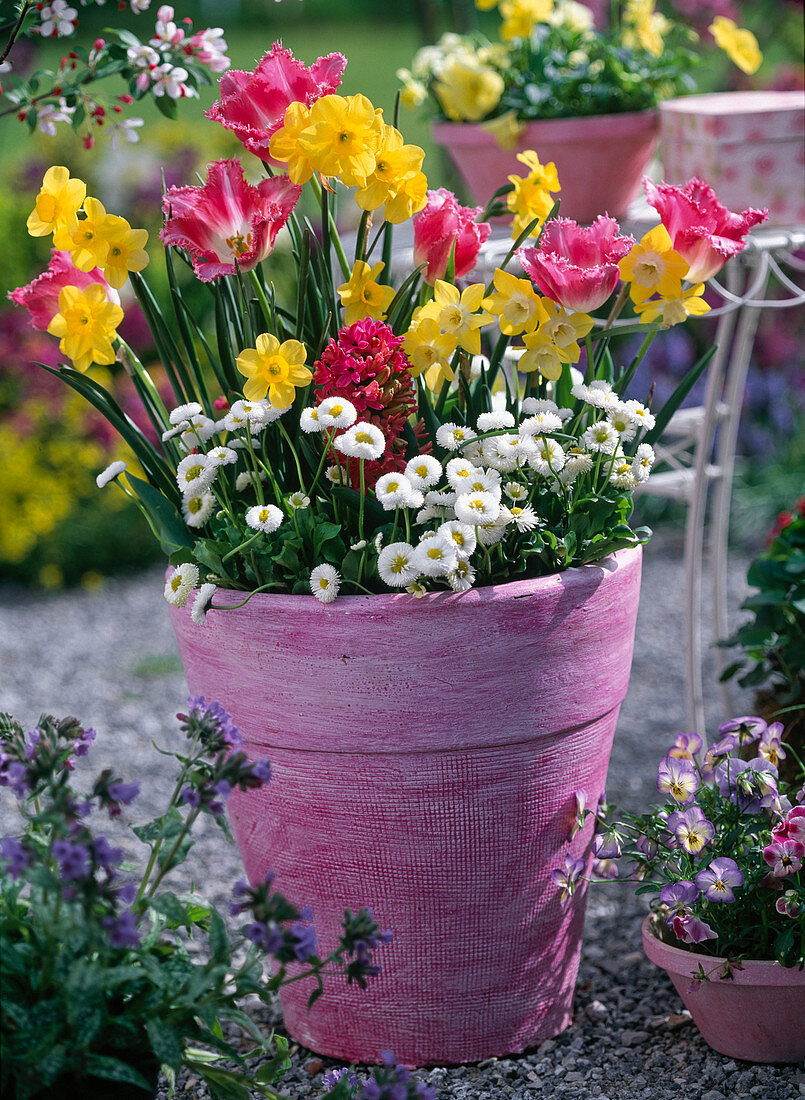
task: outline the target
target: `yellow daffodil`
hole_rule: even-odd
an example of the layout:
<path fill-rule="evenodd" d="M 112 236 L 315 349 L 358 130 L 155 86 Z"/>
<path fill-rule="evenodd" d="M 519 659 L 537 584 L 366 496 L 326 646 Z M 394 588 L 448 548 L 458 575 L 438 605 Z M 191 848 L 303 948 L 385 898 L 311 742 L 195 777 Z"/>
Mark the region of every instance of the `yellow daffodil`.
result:
<path fill-rule="evenodd" d="M 123 309 L 107 299 L 105 288 L 99 283 L 93 283 L 82 290 L 72 286 L 64 286 L 59 293 L 59 311 L 51 320 L 47 330 L 50 334 L 60 338 L 60 351 L 71 359 L 76 370 L 85 372 L 93 362 L 101 364 L 111 364 L 116 357 L 112 342 L 116 335 L 116 328 L 123 319 Z"/>
<path fill-rule="evenodd" d="M 654 0 L 628 0 L 623 16 L 623 24 L 622 39 L 623 45 L 631 49 L 642 48 L 655 57 L 661 56 L 664 48 L 663 36 L 673 26 L 667 18 L 654 10 Z"/>
<path fill-rule="evenodd" d="M 117 289 L 123 286 L 130 271 L 139 272 L 147 266 L 149 258 L 144 249 L 149 236 L 145 229 L 132 229 L 127 220 L 117 216 L 111 216 L 112 220 L 107 227 L 106 238 L 108 242 L 108 250 L 103 270 L 105 278 L 109 285 Z"/>
<path fill-rule="evenodd" d="M 457 121 L 477 121 L 484 118 L 497 106 L 504 89 L 504 81 L 500 74 L 493 69 L 478 62 L 470 56 L 463 55 L 450 58 L 441 71 L 433 89 L 448 118 Z"/>
<path fill-rule="evenodd" d="M 622 281 L 632 284 L 632 293 L 638 286 L 652 291 L 666 278 L 683 279 L 687 273 L 689 265 L 673 248 L 670 236 L 666 228 L 661 224 L 648 231 L 619 264 Z"/>
<path fill-rule="evenodd" d="M 445 380 L 451 381 L 455 378 L 454 372 L 448 361 L 455 351 L 458 343 L 457 338 L 452 334 L 443 332 L 435 318 L 420 315 L 420 319 L 405 333 L 403 346 L 410 365 L 410 372 L 414 377 L 424 374 L 426 383 L 433 392 L 437 391 Z"/>
<path fill-rule="evenodd" d="M 421 172 L 422 163 L 424 159 L 424 149 L 414 145 L 405 145 L 402 134 L 396 128 L 382 123 L 380 144 L 376 153 L 374 169 L 355 194 L 355 202 L 361 209 L 374 211 L 396 197 L 404 183 Z"/>
<path fill-rule="evenodd" d="M 530 150 L 517 154 L 517 159 L 529 167 L 529 174 L 525 177 L 511 175 L 507 178 L 514 186 L 514 190 L 507 194 L 507 208 L 513 214 L 512 235 L 515 239 L 523 232 L 534 218 L 540 219 L 532 231 L 532 235 L 538 232 L 541 224 L 550 212 L 554 202 L 549 192 L 562 190 L 554 162 L 542 165 L 536 153 Z"/>
<path fill-rule="evenodd" d="M 74 232 L 65 224 L 58 228 L 54 234 L 54 247 L 59 250 L 70 252 L 73 265 L 79 270 L 86 272 L 105 265 L 109 247 L 109 234 L 115 225 L 115 216 L 107 214 L 103 204 L 97 199 L 90 197 L 84 201 L 85 218 L 78 222 Z"/>
<path fill-rule="evenodd" d="M 63 226 L 72 231 L 77 228 L 77 213 L 84 202 L 86 194 L 86 184 L 79 179 L 70 177 L 68 169 L 62 166 L 52 166 L 47 171 L 43 179 L 42 187 L 36 199 L 34 209 L 28 217 L 26 224 L 30 235 L 36 237 L 49 235 Z"/>
<path fill-rule="evenodd" d="M 569 313 L 560 305 L 548 299 L 542 299 L 542 303 L 548 315 L 548 319 L 539 326 L 538 333 L 558 347 L 563 362 L 578 362 L 580 355 L 578 342 L 586 337 L 593 327 L 594 321 L 590 315 L 581 312 Z"/>
<path fill-rule="evenodd" d="M 385 220 L 393 224 L 399 224 L 407 220 L 420 210 L 424 208 L 427 202 L 428 180 L 422 171 L 416 173 L 411 177 L 402 181 L 397 191 L 387 199 L 384 212 Z"/>
<path fill-rule="evenodd" d="M 262 400 L 267 394 L 272 405 L 278 408 L 287 408 L 294 402 L 296 387 L 307 386 L 312 379 L 312 372 L 305 366 L 306 350 L 302 343 L 293 339 L 281 342 L 272 334 L 265 333 L 258 336 L 256 341 L 257 347 L 246 349 L 237 357 L 237 368 L 247 379 L 242 391 L 248 401 Z"/>
<path fill-rule="evenodd" d="M 481 128 L 493 136 L 501 148 L 508 150 L 514 150 L 525 128 L 525 123 L 518 121 L 516 110 L 512 109 L 492 119 L 481 123 Z"/>
<path fill-rule="evenodd" d="M 485 288 L 482 283 L 472 284 L 461 292 L 453 285 L 442 280 L 436 280 L 434 287 L 434 301 L 428 304 L 434 308 L 433 315 L 442 330 L 454 337 L 462 348 L 469 353 L 475 355 L 480 354 L 480 328 L 492 322 L 493 318 L 490 314 L 478 311 L 481 307 L 484 296 Z"/>
<path fill-rule="evenodd" d="M 690 315 L 699 316 L 709 311 L 710 307 L 701 296 L 705 285 L 701 283 L 685 287 L 680 279 L 667 276 L 651 290 L 633 284 L 632 294 L 635 312 L 639 314 L 642 321 L 649 323 L 659 320 L 668 327 L 684 321 Z M 656 300 L 649 297 L 655 292 L 660 296 Z"/>
<path fill-rule="evenodd" d="M 496 292 L 483 300 L 482 304 L 485 309 L 498 317 L 501 332 L 506 335 L 516 335 L 521 333 L 534 331 L 540 323 L 548 319 L 548 315 L 543 303 L 528 280 L 519 278 L 499 268 L 494 273 L 493 281 Z"/>
<path fill-rule="evenodd" d="M 351 96 L 326 95 L 315 101 L 310 110 L 310 124 L 299 135 L 299 147 L 308 156 L 312 168 L 325 176 L 337 176 L 348 186 L 364 186 L 367 177 L 375 170 L 376 154 L 381 144 L 382 116 L 362 93 Z"/>
<path fill-rule="evenodd" d="M 523 335 L 523 342 L 527 350 L 520 356 L 517 365 L 518 371 L 530 373 L 536 370 L 544 377 L 551 380 L 557 380 L 562 374 L 562 355 L 559 348 L 539 331 Z"/>
<path fill-rule="evenodd" d="M 750 75 L 754 74 L 759 68 L 763 59 L 757 40 L 752 32 L 747 29 L 738 28 L 734 21 L 724 16 L 716 16 L 708 28 L 717 44 L 742 71 Z"/>
<path fill-rule="evenodd" d="M 371 267 L 366 262 L 358 260 L 354 264 L 349 281 L 337 288 L 345 313 L 345 324 L 349 325 L 359 320 L 370 317 L 376 320 L 385 320 L 386 311 L 395 294 L 393 287 L 380 284 L 377 280 L 385 265 L 382 261 L 378 261 Z"/>
<path fill-rule="evenodd" d="M 285 112 L 283 126 L 272 135 L 269 147 L 271 156 L 276 160 L 286 164 L 288 176 L 293 183 L 301 185 L 312 178 L 313 170 L 309 157 L 299 144 L 300 135 L 310 126 L 310 109 L 304 104 L 298 101 L 292 101 Z"/>
<path fill-rule="evenodd" d="M 534 27 L 538 23 L 547 21 L 553 12 L 554 0 L 501 0 L 499 8 L 503 21 L 500 28 L 500 37 L 505 41 L 529 37 Z"/>
<path fill-rule="evenodd" d="M 401 81 L 400 101 L 406 108 L 415 108 L 420 106 L 425 100 L 427 93 L 426 85 L 422 81 L 415 79 L 409 69 L 402 68 L 396 71 L 397 78 Z"/>

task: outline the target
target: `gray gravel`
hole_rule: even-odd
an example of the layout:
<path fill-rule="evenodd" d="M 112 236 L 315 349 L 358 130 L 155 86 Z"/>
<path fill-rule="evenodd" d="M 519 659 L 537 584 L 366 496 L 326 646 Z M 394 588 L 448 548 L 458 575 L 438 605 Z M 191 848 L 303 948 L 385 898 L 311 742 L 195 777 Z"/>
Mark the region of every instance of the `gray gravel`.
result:
<path fill-rule="evenodd" d="M 647 962 L 640 948 L 641 901 L 614 885 L 592 887 L 572 1027 L 525 1055 L 469 1066 L 423 1069 L 419 1076 L 436 1086 L 440 1100 L 537 1100 L 544 1097 L 584 1100 L 727 1100 L 733 1097 L 788 1100 L 805 1095 L 805 1066 L 768 1067 L 733 1061 L 711 1051 L 701 1039 L 664 973 Z M 143 789 L 136 816 L 160 809 L 169 795 L 172 779 L 149 742 L 177 743 L 173 716 L 187 694 L 162 592 L 161 573 L 153 572 L 129 580 L 111 582 L 100 592 L 75 591 L 44 596 L 0 587 L 0 708 L 32 725 L 41 713 L 74 714 L 100 731 L 93 757 L 96 768 L 113 764 L 126 778 L 139 778 Z M 631 685 L 620 716 L 608 784 L 610 799 L 635 807 L 648 805 L 653 796 L 657 762 L 672 733 L 685 729 L 682 610 L 684 577 L 679 539 L 663 533 L 647 548 Z M 237 852 L 210 826 L 191 855 L 190 867 L 198 888 L 221 901 L 241 871 Z M 322 1095 L 322 1074 L 336 1063 L 293 1046 L 293 1068 L 281 1085 L 288 1097 L 312 1100 Z M 744 595 L 745 558 L 732 558 L 730 606 L 737 609 Z M 182 1076 L 177 1084 L 176 1097 L 199 1100 L 209 1095 L 199 1081 Z M 724 720 L 714 692 L 707 702 L 709 729 Z M 268 1029 L 278 1021 L 259 1004 L 251 1011 Z M 8 801 L 0 808 L 0 827 L 11 828 Z M 735 713 L 746 713 L 747 699 L 735 698 Z"/>

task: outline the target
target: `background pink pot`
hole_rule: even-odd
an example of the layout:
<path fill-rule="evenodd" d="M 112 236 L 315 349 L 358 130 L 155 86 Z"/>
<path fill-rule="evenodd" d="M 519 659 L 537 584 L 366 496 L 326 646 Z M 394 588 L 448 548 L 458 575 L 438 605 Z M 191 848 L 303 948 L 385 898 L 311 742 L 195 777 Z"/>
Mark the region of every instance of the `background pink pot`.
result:
<path fill-rule="evenodd" d="M 515 150 L 504 150 L 480 124 L 447 122 L 433 123 L 433 135 L 436 142 L 444 146 L 475 202 L 484 206 L 495 190 L 506 183 L 510 174 L 527 175 L 528 169 L 516 157 L 517 152 L 534 149 L 542 163 L 555 162 L 562 190 L 553 196 L 561 200 L 561 215 L 588 224 L 603 212 L 619 219 L 624 217 L 640 186 L 640 182 L 658 142 L 658 113 L 650 111 L 528 122 Z"/>
<path fill-rule="evenodd" d="M 694 953 L 662 942 L 651 931 L 652 916 L 648 916 L 642 924 L 643 949 L 650 960 L 667 971 L 676 989 L 706 1042 L 715 1050 L 730 1057 L 761 1063 L 796 1062 L 805 1059 L 805 971 L 782 967 L 775 961 L 743 961 L 741 970 L 734 970 L 732 979 L 720 980 L 715 976 L 691 991 L 692 976 L 701 963 L 707 972 L 726 960 Z"/>
<path fill-rule="evenodd" d="M 304 1046 L 348 1060 L 375 1061 L 386 1047 L 407 1064 L 472 1061 L 523 1049 L 563 1030 L 570 1022 L 586 897 L 583 888 L 564 911 L 549 874 L 566 856 L 589 857 L 593 821 L 568 843 L 578 788 L 595 804 L 603 788 L 618 710 L 628 684 L 639 590 L 640 548 L 557 575 L 453 594 L 342 597 L 325 607 L 304 596 L 258 595 L 239 611 L 209 613 L 204 628 L 193 625 L 187 611 L 171 611 L 190 690 L 219 700 L 231 711 L 253 755 L 270 757 L 274 777 L 264 790 L 231 796 L 230 815 L 247 873 L 253 881 L 273 868 L 278 888 L 299 904 L 310 902 L 322 947 L 334 947 L 343 908 L 369 904 L 395 939 L 377 958 L 383 970 L 365 993 L 333 979 L 309 1012 L 306 981 L 287 987 L 282 998 L 288 1030 Z"/>

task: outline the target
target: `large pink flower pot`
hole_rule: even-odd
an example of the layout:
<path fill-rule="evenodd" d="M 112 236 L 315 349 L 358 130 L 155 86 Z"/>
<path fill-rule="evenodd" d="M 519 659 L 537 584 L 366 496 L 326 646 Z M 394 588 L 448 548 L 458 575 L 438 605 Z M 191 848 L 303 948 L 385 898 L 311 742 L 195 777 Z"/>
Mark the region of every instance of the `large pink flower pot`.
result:
<path fill-rule="evenodd" d="M 642 933 L 644 950 L 648 958 L 667 972 L 701 1034 L 711 1048 L 729 1057 L 762 1063 L 796 1062 L 805 1059 L 805 970 L 781 967 L 776 961 L 743 961 L 741 970 L 733 969 L 731 979 L 718 978 L 718 970 L 727 960 L 699 954 L 663 943 L 651 931 L 652 915 L 643 922 Z M 710 980 L 692 988 L 693 978 L 701 963 L 706 972 L 714 971 Z"/>
<path fill-rule="evenodd" d="M 209 613 L 204 627 L 192 625 L 188 611 L 171 611 L 190 690 L 219 700 L 232 712 L 252 754 L 271 758 L 273 779 L 262 791 L 231 795 L 230 815 L 247 873 L 254 881 L 273 868 L 278 888 L 299 904 L 310 902 L 322 948 L 333 948 L 344 908 L 371 904 L 382 927 L 394 930 L 394 941 L 377 955 L 382 971 L 365 992 L 334 978 L 309 1012 L 307 982 L 289 985 L 281 996 L 288 1032 L 303 1045 L 346 1060 L 373 1061 L 388 1047 L 406 1064 L 470 1062 L 525 1049 L 569 1025 L 586 898 L 582 888 L 564 911 L 549 874 L 566 856 L 589 857 L 593 822 L 569 842 L 577 789 L 585 789 L 593 806 L 603 789 L 617 715 L 628 684 L 639 589 L 640 548 L 564 573 L 456 594 L 342 596 L 326 607 L 305 596 L 259 594 L 238 611 Z"/>
<path fill-rule="evenodd" d="M 480 124 L 456 122 L 433 123 L 434 140 L 445 147 L 475 202 L 485 205 L 497 188 L 506 184 L 509 175 L 527 176 L 529 169 L 515 155 L 527 149 L 534 150 L 542 163 L 555 162 L 561 188 L 553 197 L 561 199 L 561 215 L 588 224 L 603 212 L 620 219 L 625 216 L 640 187 L 640 182 L 658 142 L 658 113 L 654 110 L 606 115 L 536 121 L 527 123 L 515 150 L 505 150 Z"/>

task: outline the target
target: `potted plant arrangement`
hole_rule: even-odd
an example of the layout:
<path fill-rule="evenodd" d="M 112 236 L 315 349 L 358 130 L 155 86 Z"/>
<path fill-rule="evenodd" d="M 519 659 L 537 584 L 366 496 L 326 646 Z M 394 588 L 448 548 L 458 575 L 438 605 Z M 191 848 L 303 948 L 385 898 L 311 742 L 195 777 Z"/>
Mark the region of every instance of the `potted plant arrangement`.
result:
<path fill-rule="evenodd" d="M 768 549 L 754 560 L 747 575 L 747 583 L 757 590 L 741 606 L 752 614 L 723 645 L 740 648 L 742 654 L 722 673 L 721 680 L 736 678 L 741 687 L 755 688 L 757 708 L 768 718 L 780 720 L 784 728 L 783 740 L 789 742 L 799 757 L 805 756 L 805 500 L 800 500 L 793 512 L 782 512 Z"/>
<path fill-rule="evenodd" d="M 625 869 L 623 880 L 637 883 L 637 893 L 650 895 L 652 913 L 643 920 L 643 943 L 648 959 L 665 969 L 707 1043 L 722 1054 L 756 1062 L 793 1062 L 805 1059 L 805 1032 L 801 1026 L 805 1007 L 805 815 L 805 765 L 796 757 L 797 785 L 778 778 L 778 764 L 786 757 L 780 722 L 768 724 L 757 716 L 742 716 L 720 725 L 716 742 L 706 750 L 699 734 L 679 733 L 658 767 L 657 788 L 665 800 L 651 811 L 637 816 L 607 805 L 589 810 L 580 796 L 579 828 L 589 817 L 596 820 L 593 873 L 606 880 L 618 879 L 620 867 Z M 553 874 L 563 900 L 571 895 L 586 871 L 582 863 L 570 860 Z"/>
<path fill-rule="evenodd" d="M 229 815 L 252 884 L 272 868 L 285 895 L 314 907 L 321 943 L 337 943 L 340 918 L 330 894 L 355 908 L 369 889 L 380 921 L 396 931 L 383 974 L 362 997 L 325 990 L 309 1011 L 307 982 L 285 986 L 281 997 L 290 1034 L 312 1048 L 351 1060 L 376 1060 L 389 1045 L 405 1063 L 474 1060 L 526 1047 L 569 1023 L 585 902 L 582 894 L 567 911 L 545 900 L 557 853 L 587 858 L 592 830 L 569 834 L 573 789 L 602 790 L 617 713 L 628 684 L 644 531 L 630 529 L 631 491 L 651 474 L 653 443 L 707 362 L 705 355 L 662 409 L 622 397 L 652 339 L 663 329 L 705 309 L 702 284 L 737 250 L 760 211 L 731 216 L 701 182 L 696 223 L 676 217 L 672 192 L 663 195 L 662 226 L 636 243 L 604 216 L 587 230 L 566 219 L 546 219 L 546 189 L 531 189 L 531 216 L 489 285 L 469 281 L 489 228 L 445 189 L 429 190 L 418 150 L 365 97 L 336 94 L 346 59 L 335 53 L 307 67 L 276 43 L 253 72 L 227 72 L 209 116 L 229 128 L 266 167 L 266 178 L 250 185 L 237 159 L 215 161 L 203 186 L 171 187 L 164 196 L 163 240 L 170 281 L 170 303 L 156 300 L 145 277 L 141 237 L 58 165 L 48 171 L 28 224 L 32 233 L 53 238 L 60 265 L 17 294 L 72 362 L 57 373 L 105 414 L 136 454 L 138 470 L 115 463 L 97 477 L 100 487 L 114 481 L 139 504 L 170 559 L 165 589 L 191 692 L 220 699 L 243 731 L 249 757 L 270 756 L 278 781 L 272 788 L 232 792 Z M 122 312 L 111 291 L 128 277 L 150 325 L 176 404 L 165 407 L 144 365 L 115 334 Z M 129 422 L 89 369 L 118 357 L 163 442 L 153 447 Z M 298 278 L 291 296 L 277 292 L 267 260 L 284 226 Z M 346 185 L 362 213 L 351 258 L 339 237 L 333 202 Z M 413 216 L 414 267 L 392 277 L 393 227 Z M 185 307 L 180 276 L 191 271 L 209 290 L 209 324 Z M 593 320 L 595 310 L 617 317 L 629 296 L 639 319 L 622 330 Z M 645 337 L 638 355 L 623 364 L 614 340 L 635 330 Z M 305 186 L 322 212 L 316 232 L 296 211 Z M 517 373 L 503 370 L 508 346 L 521 349 Z M 537 247 L 521 247 L 538 222 L 545 222 Z M 584 356 L 582 382 L 570 375 Z M 516 252 L 522 273 L 506 270 Z"/>
<path fill-rule="evenodd" d="M 657 144 L 659 130 L 658 103 L 692 88 L 691 72 L 700 61 L 692 48 L 698 37 L 692 30 L 655 10 L 654 0 L 612 4 L 615 15 L 609 29 L 595 29 L 590 9 L 572 0 L 544 0 L 528 4 L 515 0 L 475 0 L 480 9 L 500 8 L 500 42 L 491 42 L 482 35 L 445 34 L 435 45 L 423 47 L 413 59 L 411 70 L 400 70 L 405 103 L 422 103 L 427 95 L 435 109 L 434 139 L 445 148 L 474 201 L 482 201 L 519 169 L 518 154 L 534 149 L 543 163 L 555 165 L 562 183 L 562 213 L 588 223 L 603 211 L 618 219 L 625 216 Z M 719 15 L 717 42 L 744 71 L 755 72 L 762 60 L 754 36 Z M 754 52 L 747 46 L 746 35 L 754 44 Z"/>
<path fill-rule="evenodd" d="M 24 829 L 0 839 L 0 972 L 3 986 L 0 1087 L 7 1100 L 29 1100 L 57 1095 L 85 1100 L 130 1100 L 155 1095 L 160 1066 L 171 1084 L 182 1066 L 201 1077 L 218 1100 L 246 1100 L 253 1094 L 283 1100 L 275 1084 L 290 1063 L 284 1037 L 262 1035 L 243 1007 L 252 994 L 267 1003 L 277 988 L 308 973 L 320 990 L 328 973 L 365 988 L 378 972 L 374 951 L 389 940 L 368 909 L 345 912 L 338 945 L 323 958 L 308 914 L 275 891 L 271 872 L 258 883 L 236 882 L 229 912 L 243 924 L 234 932 L 217 909 L 193 889 L 175 892 L 176 874 L 193 843 L 193 826 L 206 814 L 226 831 L 225 804 L 232 789 L 260 789 L 271 777 L 268 761 L 248 762 L 237 727 L 221 705 L 192 697 L 179 721 L 187 743 L 179 752 L 159 751 L 178 762 L 176 782 L 166 810 L 154 820 L 130 827 L 127 840 L 103 822 L 123 816 L 140 790 L 107 768 L 87 784 L 76 759 L 87 755 L 97 734 L 74 719 L 44 715 L 30 732 L 7 714 L 0 715 L 0 784 L 16 797 Z M 377 1097 L 388 1078 L 403 1082 L 395 1096 L 433 1100 L 433 1092 L 387 1058 L 387 1064 L 370 1074 L 375 1092 L 353 1074 L 332 1095 Z M 250 1049 L 233 1045 L 221 1025 L 241 1030 Z M 139 864 L 131 858 L 130 843 L 144 844 L 149 856 Z M 269 959 L 275 972 L 267 978 L 262 967 Z M 257 1056 L 264 1059 L 257 1069 L 246 1065 Z"/>

